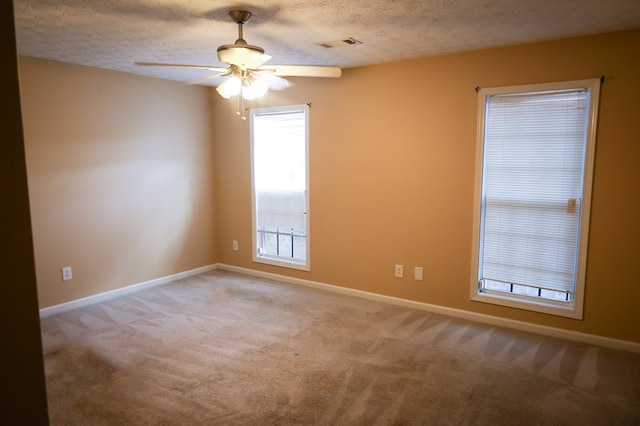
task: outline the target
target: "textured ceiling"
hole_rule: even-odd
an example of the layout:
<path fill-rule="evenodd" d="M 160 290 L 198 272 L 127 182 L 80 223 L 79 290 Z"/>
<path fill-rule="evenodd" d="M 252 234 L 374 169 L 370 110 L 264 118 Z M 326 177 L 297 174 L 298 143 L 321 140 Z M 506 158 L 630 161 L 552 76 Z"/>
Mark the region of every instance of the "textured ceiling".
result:
<path fill-rule="evenodd" d="M 344 68 L 567 37 L 640 28 L 640 0 L 282 0 L 255 0 L 244 2 L 204 0 L 14 0 L 18 53 L 25 55 L 181 81 L 190 81 L 207 75 L 207 70 L 138 67 L 136 61 L 197 64 L 219 66 L 215 49 L 220 45 L 233 43 L 237 37 L 237 27 L 226 14 L 229 10 L 239 8 L 251 11 L 253 16 L 243 29 L 247 43 L 261 46 L 273 58 L 268 64 L 336 65 Z M 325 48 L 319 44 L 352 37 L 362 42 L 348 47 Z"/>

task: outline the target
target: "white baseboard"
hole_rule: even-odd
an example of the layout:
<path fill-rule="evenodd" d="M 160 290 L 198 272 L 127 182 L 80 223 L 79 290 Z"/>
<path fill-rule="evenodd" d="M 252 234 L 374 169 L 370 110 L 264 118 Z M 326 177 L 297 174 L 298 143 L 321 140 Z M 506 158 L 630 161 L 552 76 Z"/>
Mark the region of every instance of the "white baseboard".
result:
<path fill-rule="evenodd" d="M 40 309 L 39 313 L 41 319 L 57 314 L 65 312 L 74 309 L 101 302 L 117 297 L 122 296 L 148 288 L 164 284 L 181 279 L 196 275 L 216 269 L 219 265 L 214 264 L 158 278 L 144 282 L 105 292 L 99 293 L 94 295 L 64 303 Z"/>
<path fill-rule="evenodd" d="M 269 279 L 281 282 L 300 285 L 313 288 L 367 299 L 446 315 L 496 326 L 504 327 L 559 338 L 636 353 L 640 353 L 640 343 L 616 339 L 540 325 L 457 309 L 404 299 L 353 289 L 307 280 L 254 270 L 246 268 L 223 264 L 217 264 L 218 269 Z"/>

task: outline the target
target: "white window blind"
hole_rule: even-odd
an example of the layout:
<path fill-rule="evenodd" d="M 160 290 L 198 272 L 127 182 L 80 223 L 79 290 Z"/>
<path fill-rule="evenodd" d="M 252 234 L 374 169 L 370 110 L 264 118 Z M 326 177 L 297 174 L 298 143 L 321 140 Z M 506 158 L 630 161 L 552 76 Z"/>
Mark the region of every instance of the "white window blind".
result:
<path fill-rule="evenodd" d="M 258 259 L 270 259 L 305 264 L 307 259 L 307 123 L 307 108 L 259 109 L 251 114 L 253 161 L 254 223 L 255 252 Z"/>
<path fill-rule="evenodd" d="M 488 289 L 502 289 L 500 284 L 528 286 L 538 292 L 537 297 L 549 289 L 558 300 L 556 291 L 566 295 L 566 301 L 570 301 L 575 285 L 583 178 L 583 174 L 588 118 L 589 91 L 584 89 L 487 96 L 485 135 L 485 157 L 482 202 L 482 239 L 480 251 L 480 281 Z"/>

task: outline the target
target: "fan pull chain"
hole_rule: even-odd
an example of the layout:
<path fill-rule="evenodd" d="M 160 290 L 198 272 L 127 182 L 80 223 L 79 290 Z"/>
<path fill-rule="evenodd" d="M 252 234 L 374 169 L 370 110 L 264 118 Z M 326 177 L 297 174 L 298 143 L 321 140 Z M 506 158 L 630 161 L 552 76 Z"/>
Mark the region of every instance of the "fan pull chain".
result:
<path fill-rule="evenodd" d="M 241 118 L 242 120 L 246 120 L 245 109 L 244 101 L 244 97 L 241 92 L 241 94 L 239 96 L 241 104 L 242 115 Z"/>
<path fill-rule="evenodd" d="M 243 88 L 241 85 L 240 92 L 237 96 L 238 96 L 237 109 L 236 114 L 241 117 L 242 120 L 246 120 L 244 96 L 243 95 Z"/>
<path fill-rule="evenodd" d="M 244 98 L 242 95 L 242 90 L 241 92 L 238 96 L 238 98 L 237 109 L 236 114 L 241 117 L 242 120 L 246 120 L 245 109 L 244 102 Z"/>

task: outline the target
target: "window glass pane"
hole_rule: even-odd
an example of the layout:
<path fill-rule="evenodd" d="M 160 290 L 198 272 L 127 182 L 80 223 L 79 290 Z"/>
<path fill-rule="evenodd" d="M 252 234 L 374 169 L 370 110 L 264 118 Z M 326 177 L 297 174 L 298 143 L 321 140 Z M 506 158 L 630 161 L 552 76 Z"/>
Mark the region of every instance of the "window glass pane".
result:
<path fill-rule="evenodd" d="M 511 293 L 511 287 L 512 287 L 510 283 L 500 282 L 490 280 L 486 280 L 484 283 L 484 289 L 487 290 L 491 290 L 509 293 L 510 291 Z"/>
<path fill-rule="evenodd" d="M 543 289 L 542 288 L 540 297 L 544 298 L 545 299 L 553 300 L 561 302 L 568 302 L 570 301 L 569 297 L 569 293 L 554 291 L 552 291 Z"/>

